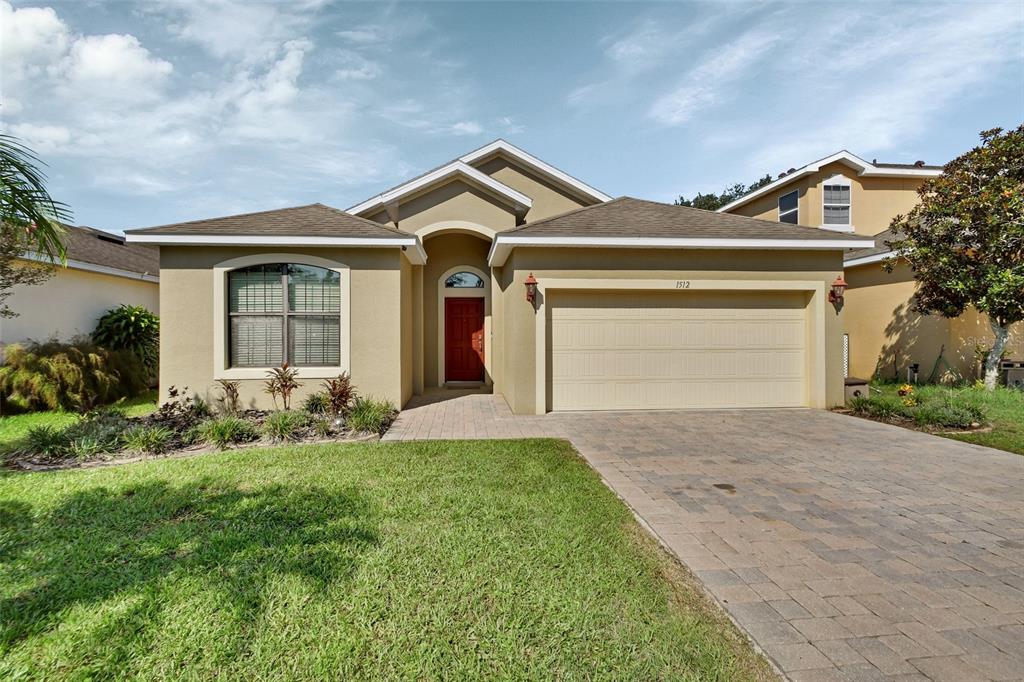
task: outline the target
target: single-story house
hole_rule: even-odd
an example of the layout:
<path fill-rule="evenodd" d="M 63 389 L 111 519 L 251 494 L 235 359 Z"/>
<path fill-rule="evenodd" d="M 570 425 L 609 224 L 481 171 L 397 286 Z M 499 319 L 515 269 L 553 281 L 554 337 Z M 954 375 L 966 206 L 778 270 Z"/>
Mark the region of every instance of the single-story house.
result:
<path fill-rule="evenodd" d="M 42 284 L 16 287 L 7 303 L 19 315 L 6 319 L 0 318 L 0 349 L 7 344 L 30 340 L 45 341 L 54 338 L 62 340 L 91 333 L 100 317 L 109 310 L 123 304 L 143 306 L 153 312 L 159 312 L 159 249 L 147 245 L 126 244 L 123 236 L 87 227 L 65 226 L 66 267 L 54 266 L 54 275 Z M 49 264 L 49 259 L 27 252 L 26 261 Z"/>
<path fill-rule="evenodd" d="M 129 242 L 159 246 L 162 320 L 160 382 L 164 393 L 171 384 L 211 397 L 216 379 L 239 380 L 245 405 L 269 405 L 262 389 L 267 369 L 286 361 L 298 368 L 303 394 L 317 389 L 321 379 L 349 371 L 358 390 L 403 405 L 411 396 L 447 387 L 490 386 L 518 415 L 560 410 L 829 406 L 843 403 L 842 307 L 830 302 L 831 285 L 842 274 L 844 250 L 873 246 L 870 239 L 770 221 L 608 195 L 500 139 L 343 211 L 319 204 L 128 231 Z"/>
<path fill-rule="evenodd" d="M 843 260 L 847 285 L 844 308 L 844 350 L 847 375 L 864 378 L 908 379 L 907 370 L 917 364 L 921 381 L 933 379 L 970 379 L 978 376 L 978 348 L 989 349 L 993 337 L 987 317 L 970 308 L 958 318 L 949 319 L 936 315 L 922 315 L 912 310 L 916 285 L 910 264 L 900 260 L 891 273 L 884 270 L 882 263 L 889 257 L 890 224 L 897 215 L 908 213 L 919 201 L 917 191 L 924 182 L 941 174 L 942 166 L 913 163 L 884 163 L 864 159 L 844 150 L 783 173 L 774 181 L 718 209 L 722 212 L 867 236 L 875 242 L 869 247 L 848 252 Z M 1018 324 L 1011 332 L 1009 356 L 1024 359 L 1024 328 Z"/>

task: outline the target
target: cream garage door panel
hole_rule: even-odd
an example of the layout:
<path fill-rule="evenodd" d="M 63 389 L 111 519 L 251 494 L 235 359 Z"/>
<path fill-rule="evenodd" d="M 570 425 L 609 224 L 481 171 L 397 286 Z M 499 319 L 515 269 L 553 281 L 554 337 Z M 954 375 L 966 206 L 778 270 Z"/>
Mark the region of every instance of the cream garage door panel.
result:
<path fill-rule="evenodd" d="M 686 292 L 553 292 L 550 301 L 551 408 L 555 410 L 646 409 L 802 406 L 807 405 L 806 296 L 798 292 Z"/>

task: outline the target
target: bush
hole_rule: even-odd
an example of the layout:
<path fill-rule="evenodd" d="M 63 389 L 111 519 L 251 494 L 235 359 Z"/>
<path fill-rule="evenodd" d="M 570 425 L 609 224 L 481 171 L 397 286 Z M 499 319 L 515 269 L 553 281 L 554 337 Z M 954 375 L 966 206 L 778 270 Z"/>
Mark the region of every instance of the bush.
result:
<path fill-rule="evenodd" d="M 325 438 L 332 436 L 335 432 L 335 425 L 331 419 L 323 417 L 319 417 L 314 419 L 311 425 L 314 432 L 318 437 Z"/>
<path fill-rule="evenodd" d="M 135 452 L 151 454 L 158 454 L 166 451 L 174 435 L 173 431 L 167 428 L 159 426 L 144 426 L 140 425 L 128 429 L 122 436 L 122 441 L 127 449 Z"/>
<path fill-rule="evenodd" d="M 248 442 L 257 439 L 259 435 L 255 425 L 247 420 L 231 416 L 208 420 L 199 425 L 198 434 L 202 440 L 224 450 L 231 444 Z"/>
<path fill-rule="evenodd" d="M 131 306 L 123 304 L 117 308 L 110 310 L 101 317 L 92 335 L 92 340 L 98 345 L 116 351 L 124 351 L 136 356 L 151 377 L 155 377 L 159 359 L 159 317 L 142 306 Z"/>
<path fill-rule="evenodd" d="M 237 414 L 240 408 L 240 401 L 239 394 L 240 382 L 223 379 L 218 379 L 216 382 L 222 392 L 222 396 L 219 399 L 225 413 L 231 415 Z"/>
<path fill-rule="evenodd" d="M 397 415 L 397 410 L 392 403 L 386 400 L 377 401 L 372 398 L 360 398 L 356 399 L 349 411 L 345 421 L 347 427 L 352 431 L 374 433 L 381 435 L 389 428 Z"/>
<path fill-rule="evenodd" d="M 331 414 L 338 416 L 346 414 L 352 402 L 356 397 L 356 392 L 351 383 L 351 377 L 346 371 L 335 378 L 326 380 L 322 384 L 326 394 Z"/>
<path fill-rule="evenodd" d="M 27 432 L 17 449 L 21 453 L 49 458 L 61 458 L 70 456 L 80 459 L 85 459 L 103 453 L 116 452 L 122 449 L 122 436 L 129 422 L 120 409 L 103 409 L 88 413 L 78 421 L 61 429 L 45 426 L 34 427 Z"/>
<path fill-rule="evenodd" d="M 263 434 L 273 441 L 278 442 L 293 440 L 297 440 L 301 431 L 309 424 L 309 416 L 303 412 L 280 411 L 271 414 L 265 421 L 262 428 Z"/>
<path fill-rule="evenodd" d="M 971 391 L 957 391 L 925 388 L 908 390 L 903 386 L 895 395 L 886 392 L 884 388 L 876 389 L 870 397 L 852 399 L 848 405 L 854 412 L 881 420 L 907 420 L 923 427 L 968 428 L 988 421 L 986 409 Z"/>
<path fill-rule="evenodd" d="M 327 392 L 318 392 L 309 395 L 303 402 L 302 409 L 306 412 L 313 415 L 322 415 L 327 413 L 330 409 L 330 401 Z"/>
<path fill-rule="evenodd" d="M 273 368 L 267 371 L 268 378 L 264 383 L 264 392 L 271 396 L 276 409 L 278 395 L 280 396 L 285 410 L 290 410 L 290 401 L 293 391 L 301 386 L 297 379 L 299 370 L 290 367 L 286 362 L 279 367 Z"/>
<path fill-rule="evenodd" d="M 148 387 L 147 374 L 139 359 L 130 353 L 102 348 L 81 337 L 67 343 L 54 340 L 43 343 L 11 344 L 5 348 L 5 363 L 0 368 L 0 393 L 21 401 L 31 409 L 69 410 L 84 412 L 125 397 L 134 397 Z"/>

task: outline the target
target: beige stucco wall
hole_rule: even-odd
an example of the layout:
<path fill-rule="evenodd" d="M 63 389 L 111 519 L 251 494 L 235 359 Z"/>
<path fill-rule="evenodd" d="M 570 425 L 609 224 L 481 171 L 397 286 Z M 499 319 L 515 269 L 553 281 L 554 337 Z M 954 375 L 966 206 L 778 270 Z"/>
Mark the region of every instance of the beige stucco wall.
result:
<path fill-rule="evenodd" d="M 161 247 L 161 349 L 160 388 L 162 398 L 170 385 L 188 386 L 192 392 L 212 401 L 220 393 L 214 389 L 214 267 L 223 261 L 244 256 L 282 252 L 282 248 L 165 247 Z M 350 347 L 352 380 L 360 394 L 385 398 L 400 406 L 409 393 L 407 371 L 403 366 L 403 316 L 401 296 L 403 281 L 400 250 L 395 249 L 310 249 L 308 253 L 350 267 Z M 240 380 L 243 405 L 266 408 L 271 405 L 270 398 L 263 393 L 263 380 Z M 307 379 L 292 400 L 297 405 L 304 396 L 319 389 L 321 379 Z"/>
<path fill-rule="evenodd" d="M 413 394 L 413 317 L 412 313 L 413 301 L 413 267 L 406 258 L 400 258 L 400 283 L 401 365 L 401 400 L 399 404 L 403 405 Z"/>
<path fill-rule="evenodd" d="M 895 215 L 906 213 L 918 203 L 916 191 L 922 182 L 922 178 L 876 177 L 859 177 L 856 171 L 843 163 L 837 162 L 826 166 L 816 173 L 798 179 L 731 211 L 732 213 L 774 221 L 778 219 L 777 203 L 780 196 L 790 193 L 795 189 L 799 191 L 799 224 L 819 228 L 822 224 L 822 189 L 825 180 L 836 174 L 841 174 L 851 181 L 851 220 L 855 233 L 872 236 L 887 229 Z"/>
<path fill-rule="evenodd" d="M 6 344 L 31 340 L 44 341 L 52 337 L 66 340 L 77 335 L 91 333 L 100 317 L 109 310 L 122 304 L 139 305 L 159 314 L 159 285 L 155 283 L 68 268 L 58 268 L 55 275 L 41 285 L 15 287 L 7 304 L 18 314 L 18 318 L 0 319 L 0 347 Z"/>
<path fill-rule="evenodd" d="M 593 200 L 586 201 L 561 189 L 525 168 L 500 156 L 498 156 L 477 165 L 478 169 L 506 185 L 530 197 L 533 203 L 523 222 L 532 222 L 597 202 Z"/>
<path fill-rule="evenodd" d="M 528 414 L 536 411 L 536 326 L 538 313 L 525 299 L 524 279 L 531 271 L 541 283 L 545 279 L 581 279 L 734 280 L 813 281 L 829 285 L 842 270 L 841 252 L 660 251 L 646 250 L 519 248 L 514 251 L 502 269 L 499 290 L 493 293 L 501 298 L 502 314 L 497 323 L 504 336 L 502 359 L 503 367 L 495 386 L 516 413 Z M 825 305 L 825 399 L 829 406 L 843 403 L 842 340 L 842 314 Z"/>
<path fill-rule="evenodd" d="M 972 380 L 977 377 L 976 345 L 989 348 L 993 338 L 987 317 L 971 307 L 959 318 L 949 319 L 936 315 L 922 315 L 913 311 L 912 300 L 917 287 L 911 268 L 901 261 L 892 273 L 886 273 L 878 262 L 846 269 L 845 276 L 849 286 L 845 296 L 845 332 L 850 335 L 850 375 L 862 378 L 878 377 L 905 380 L 907 367 L 915 363 L 920 365 L 920 381 L 928 381 L 940 352 L 952 368 L 940 367 L 935 380 Z M 1024 359 L 1024 326 L 1019 324 L 1011 329 L 1010 356 Z"/>
<path fill-rule="evenodd" d="M 438 357 L 440 341 L 438 294 L 440 277 L 451 268 L 462 266 L 472 266 L 486 274 L 488 273 L 487 256 L 490 245 L 489 241 L 471 235 L 461 234 L 444 234 L 426 239 L 424 245 L 428 258 L 424 271 L 423 293 L 424 361 L 426 387 L 441 386 L 445 382 L 440 375 Z M 485 305 L 485 324 L 490 324 L 489 320 L 492 316 L 492 310 Z M 491 339 L 485 339 L 485 356 L 490 352 Z"/>

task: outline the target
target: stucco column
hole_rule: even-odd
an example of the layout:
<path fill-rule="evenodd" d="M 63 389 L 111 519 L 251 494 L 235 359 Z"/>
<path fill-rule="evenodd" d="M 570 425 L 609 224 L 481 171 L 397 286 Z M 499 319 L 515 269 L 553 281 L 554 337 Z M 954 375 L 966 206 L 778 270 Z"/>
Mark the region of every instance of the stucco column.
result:
<path fill-rule="evenodd" d="M 424 342 L 423 309 L 424 305 L 423 290 L 424 267 L 416 264 L 412 269 L 412 299 L 413 303 L 412 310 L 413 346 L 413 394 L 420 395 L 424 394 Z"/>

